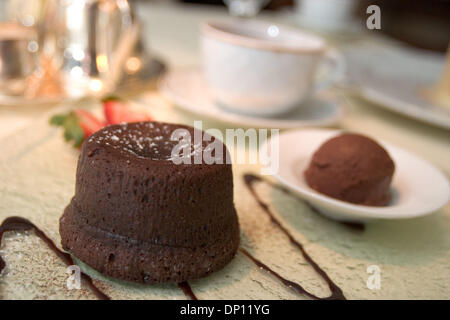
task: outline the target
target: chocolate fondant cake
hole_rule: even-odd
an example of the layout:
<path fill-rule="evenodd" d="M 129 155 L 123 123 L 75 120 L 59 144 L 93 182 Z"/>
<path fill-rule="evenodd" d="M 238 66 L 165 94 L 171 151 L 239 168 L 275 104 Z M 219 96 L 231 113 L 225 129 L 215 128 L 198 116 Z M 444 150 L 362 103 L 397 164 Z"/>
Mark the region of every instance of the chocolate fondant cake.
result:
<path fill-rule="evenodd" d="M 307 169 L 304 173 L 304 175 L 309 186 L 319 192 L 334 198 L 353 203 L 358 204 L 374 206 L 383 206 L 388 204 L 391 198 L 390 185 L 395 169 L 394 163 L 385 149 L 372 139 L 358 134 L 344 133 L 327 141 L 315 152 Z"/>
<path fill-rule="evenodd" d="M 105 275 L 129 281 L 148 283 L 179 282 L 204 276 L 223 267 L 233 258 L 239 243 L 239 225 L 233 201 L 233 186 L 231 164 L 206 164 L 203 160 L 198 164 L 175 164 L 172 160 L 172 148 L 179 143 L 170 139 L 172 132 L 177 129 L 186 129 L 193 138 L 195 129 L 185 126 L 154 122 L 135 123 L 109 126 L 95 133 L 83 144 L 77 170 L 75 194 L 60 220 L 60 232 L 64 249 L 70 251 L 82 261 Z M 209 141 L 190 145 L 191 157 L 205 152 Z M 213 138 L 211 141 L 219 142 L 225 156 L 227 151 L 223 143 Z"/>

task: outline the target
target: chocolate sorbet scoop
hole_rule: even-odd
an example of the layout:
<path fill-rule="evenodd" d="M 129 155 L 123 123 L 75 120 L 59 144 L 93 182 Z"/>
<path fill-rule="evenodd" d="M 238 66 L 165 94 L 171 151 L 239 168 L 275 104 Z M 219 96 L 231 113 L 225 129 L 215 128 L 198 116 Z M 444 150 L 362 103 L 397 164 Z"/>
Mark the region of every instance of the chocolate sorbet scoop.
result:
<path fill-rule="evenodd" d="M 385 149 L 372 139 L 362 135 L 349 133 L 345 133 L 325 141 L 314 154 L 307 169 L 304 173 L 305 178 L 309 186 L 315 190 L 321 193 L 337 199 L 356 204 L 372 206 L 386 206 L 390 201 L 391 197 L 390 186 L 395 169 L 395 164 Z"/>

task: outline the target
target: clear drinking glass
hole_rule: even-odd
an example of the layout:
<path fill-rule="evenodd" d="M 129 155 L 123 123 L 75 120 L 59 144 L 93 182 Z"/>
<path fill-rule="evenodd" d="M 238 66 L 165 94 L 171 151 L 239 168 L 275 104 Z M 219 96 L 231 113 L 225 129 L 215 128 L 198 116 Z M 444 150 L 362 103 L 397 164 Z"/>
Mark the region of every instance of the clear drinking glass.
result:
<path fill-rule="evenodd" d="M 134 49 L 140 32 L 140 25 L 135 21 L 131 6 L 128 0 L 7 0 L 4 11 L 8 19 L 24 27 L 33 28 L 37 34 L 36 50 L 38 58 L 36 71 L 27 77 L 25 91 L 21 94 L 28 98 L 45 97 L 80 97 L 86 95 L 97 95 L 113 91 L 122 74 L 124 63 Z"/>
<path fill-rule="evenodd" d="M 0 10 L 0 94 L 11 96 L 22 95 L 27 85 L 27 78 L 37 69 L 37 61 L 38 41 L 33 17 L 27 16 L 20 17 L 13 14 L 17 11 L 12 10 L 13 1 L 1 1 Z M 26 5 L 27 1 L 22 1 L 23 8 L 29 8 Z M 35 6 L 38 1 L 34 1 Z"/>
<path fill-rule="evenodd" d="M 253 17 L 257 15 L 262 9 L 265 6 L 271 1 L 269 0 L 226 0 L 224 1 L 228 8 L 231 15 L 241 17 Z"/>

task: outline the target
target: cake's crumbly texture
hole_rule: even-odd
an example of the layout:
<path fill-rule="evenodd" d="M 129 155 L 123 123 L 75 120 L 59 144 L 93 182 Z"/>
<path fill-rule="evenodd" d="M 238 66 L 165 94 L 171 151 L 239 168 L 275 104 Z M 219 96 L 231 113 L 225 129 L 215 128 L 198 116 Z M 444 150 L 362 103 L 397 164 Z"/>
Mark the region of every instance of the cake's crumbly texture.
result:
<path fill-rule="evenodd" d="M 344 133 L 325 142 L 314 154 L 307 169 L 304 173 L 305 179 L 310 187 L 319 192 L 334 198 L 352 203 L 371 206 L 385 206 L 390 202 L 391 198 L 390 186 L 395 169 L 395 164 L 385 149 L 372 139 L 359 134 L 348 133 Z"/>
<path fill-rule="evenodd" d="M 233 185 L 231 164 L 174 164 L 171 160 L 171 150 L 177 142 L 171 141 L 170 137 L 173 131 L 181 128 L 189 131 L 193 140 L 195 128 L 156 122 L 142 122 L 107 127 L 94 134 L 83 144 L 77 170 L 75 195 L 60 220 L 60 232 L 64 249 L 70 251 L 82 261 L 105 275 L 129 281 L 147 283 L 178 282 L 205 276 L 225 266 L 234 256 L 239 244 L 239 225 L 233 201 Z M 204 152 L 209 142 L 204 142 L 199 146 L 191 145 L 192 157 Z M 227 151 L 220 141 L 225 156 Z"/>

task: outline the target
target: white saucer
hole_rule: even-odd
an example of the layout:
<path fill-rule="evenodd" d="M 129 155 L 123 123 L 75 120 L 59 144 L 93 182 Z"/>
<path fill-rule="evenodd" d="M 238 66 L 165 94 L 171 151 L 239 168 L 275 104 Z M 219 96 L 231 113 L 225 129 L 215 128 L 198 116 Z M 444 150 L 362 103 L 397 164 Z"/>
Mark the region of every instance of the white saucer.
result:
<path fill-rule="evenodd" d="M 428 88 L 433 87 L 441 75 L 444 65 L 444 57 L 427 51 L 414 49 L 404 49 L 392 47 L 367 47 L 354 45 L 341 49 L 346 60 L 347 72 L 347 80 L 350 86 L 353 86 L 362 97 L 378 106 L 435 126 L 450 129 L 450 110 L 435 104 L 427 98 L 425 92 Z"/>
<path fill-rule="evenodd" d="M 204 116 L 209 118 L 240 125 L 269 128 L 277 128 L 281 129 L 302 127 L 309 126 L 328 126 L 336 123 L 343 115 L 343 109 L 338 102 L 330 97 L 320 96 L 306 102 L 300 107 L 292 111 L 285 114 L 272 117 L 259 117 L 234 113 L 217 106 L 209 95 L 206 83 L 204 81 L 200 68 L 184 68 L 171 71 L 163 77 L 159 83 L 159 89 L 165 96 L 174 102 L 177 106 L 186 111 Z"/>
<path fill-rule="evenodd" d="M 281 183 L 298 194 L 325 215 L 339 221 L 364 222 L 374 219 L 400 219 L 411 218 L 426 215 L 434 212 L 446 205 L 449 201 L 450 191 L 448 180 L 442 172 L 424 160 L 406 151 L 392 145 L 378 141 L 390 154 L 396 165 L 396 169 L 392 184 L 393 198 L 390 205 L 383 207 L 374 207 L 351 204 L 343 201 L 337 200 L 317 192 L 309 187 L 303 177 L 303 173 L 309 163 L 311 156 L 323 142 L 339 133 L 339 130 L 319 130 L 288 131 L 280 134 L 279 148 L 279 169 L 278 174 L 274 175 Z"/>

